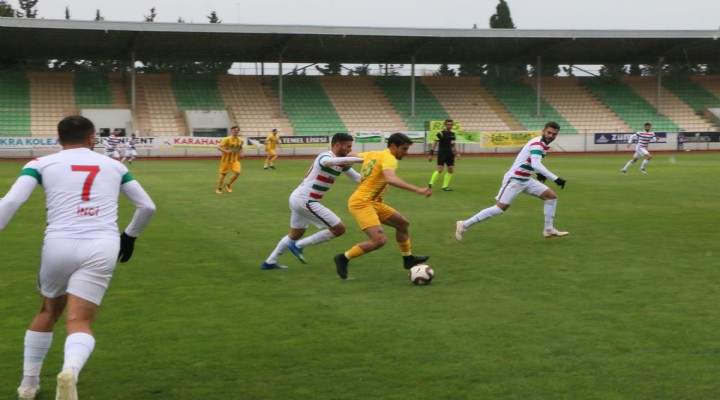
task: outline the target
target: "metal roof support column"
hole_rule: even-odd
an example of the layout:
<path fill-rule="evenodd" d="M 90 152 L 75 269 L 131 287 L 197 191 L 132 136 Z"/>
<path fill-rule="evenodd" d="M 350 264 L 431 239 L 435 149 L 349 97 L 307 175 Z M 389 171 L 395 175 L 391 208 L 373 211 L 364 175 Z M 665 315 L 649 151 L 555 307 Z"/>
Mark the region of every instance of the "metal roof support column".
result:
<path fill-rule="evenodd" d="M 415 96 L 416 92 L 415 83 L 415 55 L 414 55 L 412 56 L 411 57 L 411 104 L 410 117 L 415 117 Z"/>
<path fill-rule="evenodd" d="M 130 90 L 131 94 L 131 98 L 130 100 L 131 104 L 131 111 L 133 115 L 135 115 L 136 109 L 136 82 L 135 53 L 134 49 L 131 53 L 130 58 L 131 66 L 130 64 L 131 84 Z"/>
<path fill-rule="evenodd" d="M 662 74 L 662 70 L 664 59 L 663 57 L 659 57 L 656 71 L 657 77 L 656 105 L 656 115 L 662 115 L 661 110 L 661 94 Z"/>
<path fill-rule="evenodd" d="M 279 55 L 278 64 L 278 89 L 279 109 L 279 113 L 278 115 L 281 119 L 284 115 L 284 110 L 283 87 L 283 74 L 282 63 L 283 65 L 282 58 L 282 51 Z"/>
<path fill-rule="evenodd" d="M 537 91 L 536 100 L 536 117 L 542 117 L 541 110 L 541 95 L 542 87 L 541 83 L 542 69 L 542 63 L 541 56 L 538 56 L 537 59 L 536 74 L 537 82 L 536 93 Z"/>

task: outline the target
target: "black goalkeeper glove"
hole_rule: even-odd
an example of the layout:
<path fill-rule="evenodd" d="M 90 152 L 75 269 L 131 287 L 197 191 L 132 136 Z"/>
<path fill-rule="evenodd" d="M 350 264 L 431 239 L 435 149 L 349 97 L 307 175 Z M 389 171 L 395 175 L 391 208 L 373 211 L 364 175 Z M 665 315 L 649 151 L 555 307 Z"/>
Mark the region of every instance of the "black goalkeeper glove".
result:
<path fill-rule="evenodd" d="M 136 237 L 132 237 L 123 232 L 120 236 L 120 248 L 118 258 L 118 260 L 122 263 L 128 262 L 133 253 Z"/>
<path fill-rule="evenodd" d="M 561 189 L 564 189 L 565 185 L 567 181 L 563 179 L 559 178 L 558 178 L 553 181 L 557 184 L 557 185 L 561 187 Z"/>
<path fill-rule="evenodd" d="M 544 183 L 547 179 L 548 178 L 544 175 L 540 173 L 536 173 L 537 180 Z"/>

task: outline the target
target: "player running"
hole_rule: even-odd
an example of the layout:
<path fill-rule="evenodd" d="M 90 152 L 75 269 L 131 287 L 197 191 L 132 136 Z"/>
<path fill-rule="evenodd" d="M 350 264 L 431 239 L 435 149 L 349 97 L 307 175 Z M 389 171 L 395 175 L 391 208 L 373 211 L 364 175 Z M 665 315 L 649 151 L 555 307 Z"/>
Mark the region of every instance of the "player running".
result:
<path fill-rule="evenodd" d="M 273 129 L 271 133 L 265 140 L 265 147 L 267 154 L 264 164 L 263 168 L 267 170 L 268 168 L 275 169 L 274 162 L 278 157 L 276 152 L 276 148 L 280 148 L 280 139 L 277 133 L 277 129 Z"/>
<path fill-rule="evenodd" d="M 125 154 L 121 161 L 123 164 L 127 160 L 131 166 L 133 161 L 137 157 L 136 146 L 138 141 L 136 133 L 132 133 L 130 138 L 125 144 Z"/>
<path fill-rule="evenodd" d="M 567 181 L 560 178 L 545 167 L 542 162 L 550 145 L 558 135 L 561 126 L 555 122 L 548 122 L 543 129 L 541 136 L 533 138 L 523 146 L 511 168 L 504 176 L 500 190 L 496 198 L 497 202 L 494 206 L 484 209 L 468 220 L 456 222 L 456 239 L 460 241 L 468 228 L 473 225 L 495 216 L 503 214 L 507 210 L 518 195 L 524 193 L 537 197 L 544 201 L 544 209 L 545 223 L 543 236 L 547 238 L 567 236 L 568 232 L 558 231 L 553 224 L 557 203 L 557 194 L 543 183 L 548 179 L 552 180 L 563 189 Z M 537 176 L 537 180 L 531 179 L 534 171 Z"/>
<path fill-rule="evenodd" d="M 119 129 L 115 129 L 105 140 L 105 147 L 104 154 L 107 156 L 117 160 L 120 159 L 119 151 L 118 151 L 120 143 L 121 143 L 121 139 L 116 135 L 120 133 Z"/>
<path fill-rule="evenodd" d="M 290 227 L 290 232 L 279 241 L 276 247 L 262 265 L 261 269 L 283 269 L 288 267 L 277 264 L 277 259 L 288 248 L 302 263 L 306 263 L 303 254 L 303 249 L 308 246 L 326 242 L 342 235 L 345 231 L 345 226 L 338 216 L 320 202 L 337 178 L 343 172 L 356 183 L 360 182 L 360 174 L 350 167 L 351 163 L 363 162 L 362 158 L 348 156 L 352 149 L 353 137 L 346 133 L 336 133 L 331 140 L 331 150 L 321 153 L 313 162 L 304 180 L 291 194 L 289 200 L 291 212 Z M 304 234 L 310 222 L 321 230 L 306 238 L 299 240 Z"/>
<path fill-rule="evenodd" d="M 650 131 L 652 127 L 650 123 L 644 123 L 644 131 L 635 133 L 628 138 L 628 143 L 626 147 L 630 147 L 633 141 L 637 141 L 636 150 L 631 160 L 626 163 L 624 167 L 619 171 L 624 174 L 625 174 L 628 168 L 637 161 L 641 157 L 645 158 L 641 164 L 640 169 L 641 173 L 646 173 L 645 168 L 652 158 L 652 156 L 648 150 L 648 144 L 651 142 L 656 142 L 657 140 L 655 133 Z"/>

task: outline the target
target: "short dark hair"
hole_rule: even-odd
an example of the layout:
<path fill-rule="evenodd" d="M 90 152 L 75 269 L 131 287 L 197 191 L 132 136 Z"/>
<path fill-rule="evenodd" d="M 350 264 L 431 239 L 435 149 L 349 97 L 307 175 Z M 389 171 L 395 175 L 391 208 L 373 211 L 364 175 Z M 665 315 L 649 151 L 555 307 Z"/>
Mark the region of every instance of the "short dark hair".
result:
<path fill-rule="evenodd" d="M 240 129 L 240 127 L 236 125 L 235 125 L 231 127 L 231 130 L 236 129 Z"/>
<path fill-rule="evenodd" d="M 551 121 L 552 122 L 547 122 L 544 127 L 543 130 L 549 128 L 553 128 L 559 130 L 560 130 L 560 126 L 557 122 Z"/>
<path fill-rule="evenodd" d="M 388 138 L 387 147 L 390 147 L 391 144 L 395 144 L 396 146 L 400 146 L 404 144 L 411 144 L 413 143 L 411 139 L 406 135 L 400 132 L 395 132 L 397 133 L 394 133 Z"/>
<path fill-rule="evenodd" d="M 652 126 L 652 124 L 648 122 L 647 122 L 643 125 L 645 126 L 649 126 L 647 125 Z"/>
<path fill-rule="evenodd" d="M 450 122 L 454 122 L 453 119 L 447 119 L 444 121 L 445 123 Z"/>
<path fill-rule="evenodd" d="M 88 137 L 95 134 L 95 126 L 90 120 L 82 116 L 76 115 L 68 116 L 62 119 L 58 124 L 57 129 L 58 129 L 59 141 L 61 145 L 68 144 L 81 144 L 87 141 Z"/>
<path fill-rule="evenodd" d="M 334 145 L 339 142 L 343 142 L 354 141 L 354 139 L 350 134 L 342 132 L 339 132 L 334 134 L 331 140 L 331 145 Z"/>

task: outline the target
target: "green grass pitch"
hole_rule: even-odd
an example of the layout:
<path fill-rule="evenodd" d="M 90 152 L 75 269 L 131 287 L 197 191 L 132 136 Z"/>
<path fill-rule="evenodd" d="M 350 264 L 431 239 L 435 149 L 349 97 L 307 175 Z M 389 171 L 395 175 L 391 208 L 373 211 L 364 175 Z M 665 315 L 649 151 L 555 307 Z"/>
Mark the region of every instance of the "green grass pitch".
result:
<path fill-rule="evenodd" d="M 276 170 L 262 171 L 262 159 L 243 160 L 243 171 L 231 194 L 215 195 L 217 160 L 159 161 L 138 160 L 130 169 L 158 204 L 157 216 L 138 240 L 133 260 L 118 267 L 94 327 L 98 345 L 78 381 L 80 399 L 385 399 L 600 399 L 720 399 L 720 298 L 719 157 L 718 153 L 657 154 L 643 176 L 635 165 L 625 177 L 618 171 L 631 155 L 547 156 L 544 164 L 569 182 L 563 191 L 550 184 L 559 196 L 555 226 L 572 234 L 568 238 L 543 239 L 542 201 L 522 195 L 505 214 L 471 227 L 462 243 L 454 240 L 454 224 L 493 204 L 503 174 L 512 163 L 512 157 L 470 157 L 457 161 L 452 193 L 437 191 L 429 198 L 391 187 L 385 200 L 409 218 L 414 253 L 428 254 L 436 275 L 432 284 L 423 288 L 410 284 L 391 230 L 385 248 L 350 262 L 351 280 L 341 281 L 336 275 L 331 257 L 365 238 L 345 207 L 354 185 L 342 175 L 323 202 L 345 220 L 347 233 L 334 241 L 305 249 L 306 266 L 287 253 L 280 260 L 289 270 L 263 271 L 258 268 L 289 227 L 288 195 L 303 178 L 311 160 L 279 159 Z M 0 235 L 0 361 L 0 398 L 13 398 L 22 373 L 22 342 L 25 328 L 40 305 L 34 286 L 44 225 L 44 196 L 39 188 Z M 61 367 L 64 329 L 60 323 L 43 370 L 39 400 L 54 399 L 55 376 Z M 426 184 L 435 166 L 422 157 L 401 160 L 398 176 L 417 185 Z M 8 191 L 24 162 L 0 162 L 0 196 Z M 123 198 L 119 223 L 124 227 L 131 217 L 132 206 Z"/>

